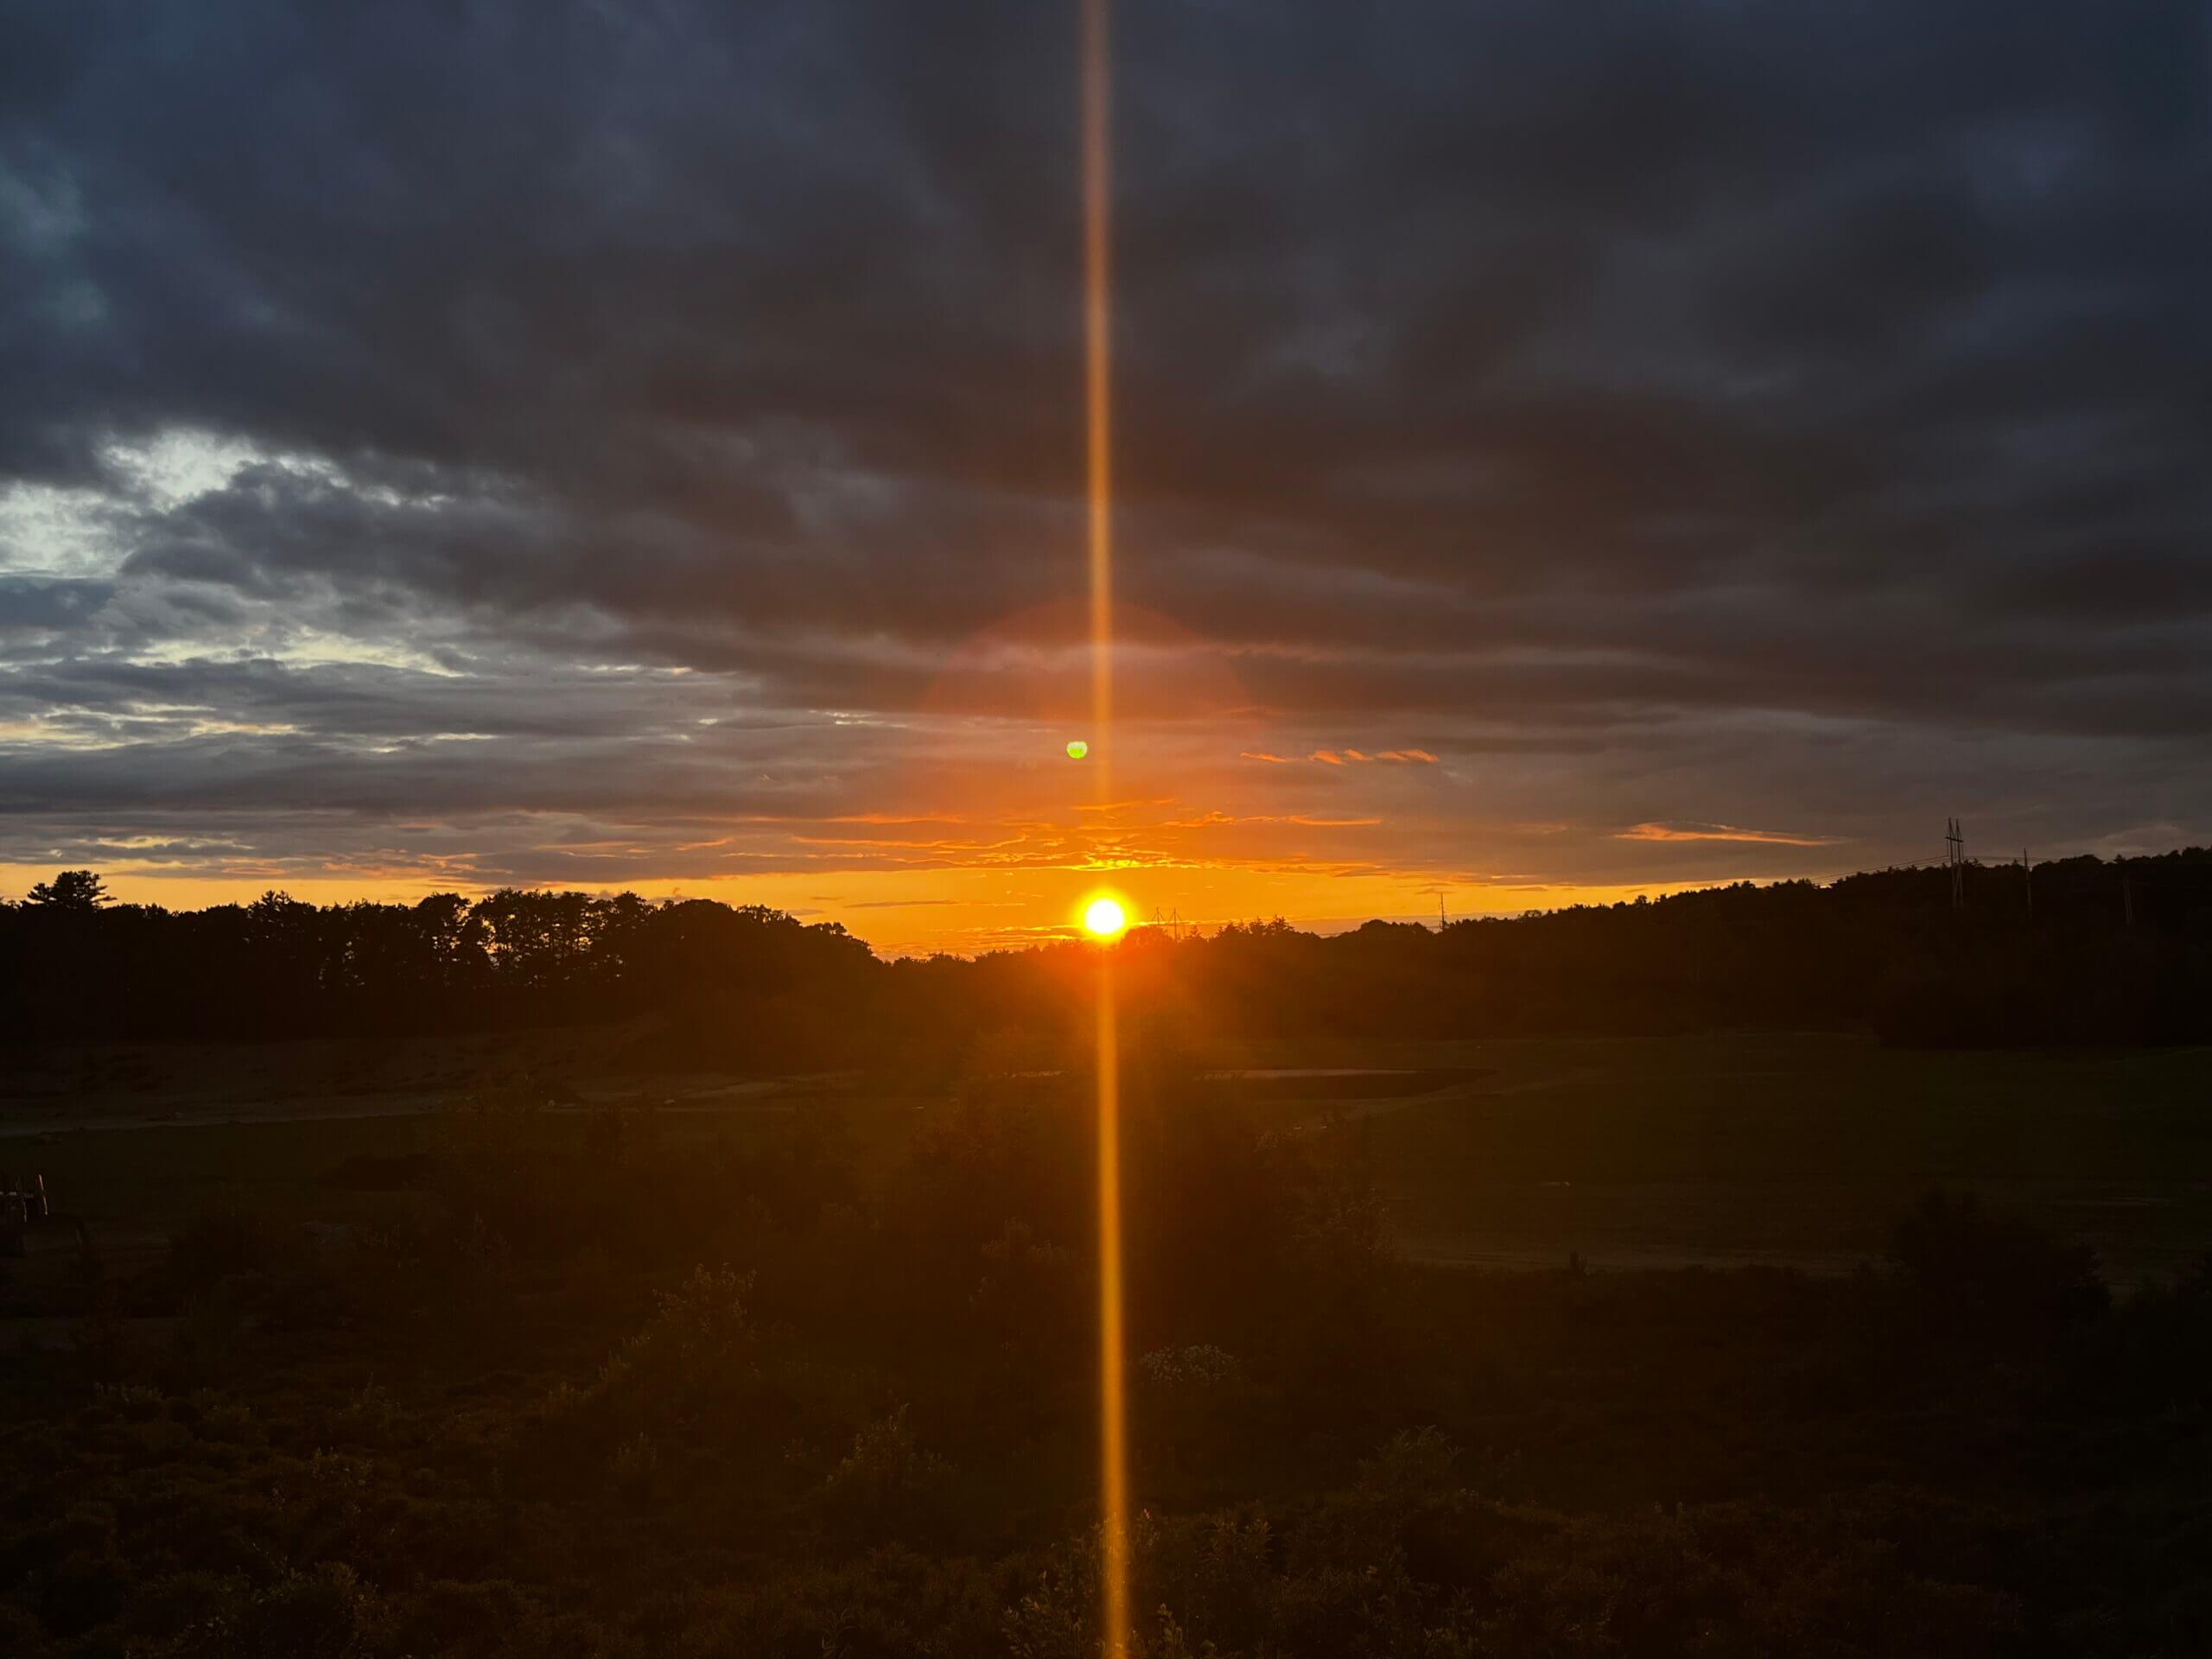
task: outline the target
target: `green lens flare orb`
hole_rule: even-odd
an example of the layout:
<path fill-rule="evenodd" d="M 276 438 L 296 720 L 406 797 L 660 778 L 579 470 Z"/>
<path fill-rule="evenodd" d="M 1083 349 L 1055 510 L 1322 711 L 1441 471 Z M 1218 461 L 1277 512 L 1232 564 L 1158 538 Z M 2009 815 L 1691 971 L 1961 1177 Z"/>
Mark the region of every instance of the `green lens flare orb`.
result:
<path fill-rule="evenodd" d="M 1074 740 L 1066 744 L 1066 754 L 1072 760 L 1080 760 L 1085 759 L 1090 750 L 1087 742 L 1082 740 Z"/>

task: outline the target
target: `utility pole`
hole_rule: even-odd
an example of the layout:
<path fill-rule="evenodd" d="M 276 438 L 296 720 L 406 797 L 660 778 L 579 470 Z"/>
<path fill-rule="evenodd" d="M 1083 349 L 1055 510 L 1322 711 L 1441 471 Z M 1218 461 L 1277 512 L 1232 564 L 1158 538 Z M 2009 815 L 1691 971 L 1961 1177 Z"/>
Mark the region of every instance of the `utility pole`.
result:
<path fill-rule="evenodd" d="M 2027 849 L 2024 848 L 2021 855 L 2021 866 L 2023 872 L 2027 912 L 2031 918 L 2033 912 L 2032 867 Z"/>
<path fill-rule="evenodd" d="M 1946 865 L 1950 874 L 1951 906 L 1955 912 L 1962 912 L 1964 907 L 1964 869 L 1966 861 L 1962 830 L 1958 819 L 1947 819 L 1946 851 Z"/>

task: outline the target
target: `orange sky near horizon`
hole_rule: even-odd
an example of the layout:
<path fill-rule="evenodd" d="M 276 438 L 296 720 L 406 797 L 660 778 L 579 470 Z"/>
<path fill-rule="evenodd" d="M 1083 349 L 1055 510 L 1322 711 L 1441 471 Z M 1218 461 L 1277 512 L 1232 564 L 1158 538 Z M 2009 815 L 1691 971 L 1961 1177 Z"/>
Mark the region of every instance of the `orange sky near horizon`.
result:
<path fill-rule="evenodd" d="M 1128 902 L 1134 925 L 1171 914 L 1210 931 L 1226 923 L 1281 916 L 1315 932 L 1341 931 L 1375 918 L 1434 921 L 1440 883 L 1411 873 L 1167 868 L 1137 870 L 1075 868 L 1033 870 L 1014 882 L 993 871 L 794 873 L 702 880 L 569 884 L 590 892 L 633 891 L 648 899 L 700 898 L 736 905 L 761 904 L 817 922 L 836 921 L 887 957 L 946 951 L 965 955 L 1079 937 L 1079 908 L 1090 895 L 1108 889 Z M 118 900 L 185 909 L 251 901 L 271 888 L 323 906 L 367 901 L 410 903 L 442 890 L 476 895 L 490 888 L 416 876 L 259 878 L 242 875 L 185 875 L 140 870 L 119 861 L 102 869 L 108 889 Z M 1452 917 L 1512 915 L 1580 904 L 1606 904 L 1714 885 L 1697 882 L 1605 884 L 1442 884 L 1446 911 Z M 16 898 L 54 873 L 44 868 L 0 864 L 0 893 Z M 819 892 L 826 883 L 844 889 L 835 895 Z"/>
<path fill-rule="evenodd" d="M 1801 873 L 1822 840 L 1728 829 L 1492 823 L 1472 846 L 1463 804 L 1480 782 L 1414 745 L 1300 748 L 1255 719 L 1127 720 L 1116 729 L 1116 800 L 1090 800 L 1096 761 L 1068 758 L 1080 722 L 981 719 L 964 714 L 916 721 L 906 736 L 912 762 L 871 778 L 865 806 L 846 810 L 639 815 L 630 825 L 577 822 L 558 814 L 508 816 L 497 851 L 459 826 L 390 822 L 340 851 L 339 817 L 302 836 L 310 849 L 272 857 L 257 851 L 249 826 L 234 842 L 73 847 L 70 862 L 99 868 L 117 898 L 182 909 L 250 900 L 271 888 L 316 903 L 412 901 L 433 892 L 542 887 L 767 905 L 810 921 L 836 921 L 887 956 L 1014 947 L 1074 934 L 1082 901 L 1103 887 L 1124 897 L 1134 921 L 1171 916 L 1204 926 L 1275 916 L 1320 931 L 1371 919 L 1497 915 L 1653 895 L 1737 879 Z M 54 867 L 0 863 L 0 894 L 20 895 Z M 1667 880 L 1645 875 L 1655 861 L 1676 864 Z"/>
<path fill-rule="evenodd" d="M 1646 820 L 1656 794 L 1599 791 L 1567 756 L 1528 755 L 1464 715 L 1325 720 L 1286 709 L 1266 692 L 1264 667 L 1149 610 L 1116 606 L 1115 728 L 1091 729 L 1086 617 L 1073 601 L 1020 610 L 943 650 L 905 711 L 751 710 L 697 675 L 610 676 L 606 694 L 659 696 L 652 725 L 513 795 L 467 810 L 365 811 L 349 804 L 410 768 L 449 798 L 513 753 L 505 739 L 359 747 L 341 762 L 330 805 L 266 813 L 245 806 L 54 841 L 47 861 L 0 861 L 0 894 L 19 894 L 60 867 L 97 868 L 118 898 L 181 909 L 249 900 L 272 888 L 320 904 L 524 887 L 713 898 L 841 924 L 886 955 L 978 951 L 1071 936 L 1084 895 L 1110 886 L 1141 923 L 1158 913 L 1208 927 L 1262 917 L 1331 931 L 1371 919 L 1511 914 L 1752 879 L 1834 874 L 1855 865 L 1845 837 L 1785 827 Z M 245 755 L 270 740 L 238 730 L 218 739 Z M 129 747 L 129 733 L 67 740 Z"/>

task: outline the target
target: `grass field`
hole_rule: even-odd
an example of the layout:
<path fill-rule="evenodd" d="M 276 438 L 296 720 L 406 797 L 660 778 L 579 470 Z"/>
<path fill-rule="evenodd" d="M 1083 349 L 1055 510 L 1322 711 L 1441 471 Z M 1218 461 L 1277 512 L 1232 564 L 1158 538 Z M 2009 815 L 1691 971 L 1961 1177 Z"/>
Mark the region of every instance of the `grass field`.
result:
<path fill-rule="evenodd" d="M 1894 1052 L 1839 1035 L 1726 1034 L 1662 1039 L 1543 1039 L 1332 1048 L 1238 1046 L 1204 1057 L 1220 1083 L 1294 1131 L 1332 1117 L 1357 1120 L 1399 1246 L 1416 1259 L 1507 1268 L 1557 1267 L 1576 1254 L 1594 1268 L 1765 1262 L 1840 1272 L 1881 1249 L 1889 1223 L 1930 1188 L 1969 1191 L 2095 1248 L 2115 1285 L 2171 1274 L 2212 1246 L 2212 1051 L 1929 1053 Z M 845 1152 L 880 1168 L 943 1098 L 905 1096 L 882 1079 L 752 1081 L 717 1076 L 639 1077 L 619 1070 L 618 1046 L 601 1039 L 505 1040 L 452 1048 L 348 1045 L 79 1053 L 55 1065 L 41 1090 L 0 1099 L 0 1161 L 44 1173 L 60 1205 L 86 1216 L 104 1250 L 156 1249 L 168 1229 L 215 1207 L 346 1224 L 408 1200 L 374 1173 L 432 1146 L 452 1108 L 478 1097 L 486 1078 L 528 1062 L 533 1091 L 582 1122 L 605 1108 L 650 1113 L 662 1135 L 744 1141 L 806 1114 L 830 1120 Z M 95 1084 L 77 1102 L 51 1084 L 73 1074 Z"/>
<path fill-rule="evenodd" d="M 1734 1035 L 1642 1040 L 1533 1041 L 1466 1046 L 1439 1058 L 1488 1071 L 1478 1082 L 1371 1111 L 1372 1152 L 1398 1235 L 1411 1254 L 1441 1261 L 1554 1266 L 1570 1250 L 1599 1267 L 1768 1262 L 1835 1271 L 1880 1249 L 1888 1224 L 1931 1187 L 1972 1192 L 2097 1249 L 2112 1281 L 2124 1285 L 2180 1269 L 2212 1243 L 2212 1051 L 1925 1053 L 1891 1052 L 1849 1037 Z"/>

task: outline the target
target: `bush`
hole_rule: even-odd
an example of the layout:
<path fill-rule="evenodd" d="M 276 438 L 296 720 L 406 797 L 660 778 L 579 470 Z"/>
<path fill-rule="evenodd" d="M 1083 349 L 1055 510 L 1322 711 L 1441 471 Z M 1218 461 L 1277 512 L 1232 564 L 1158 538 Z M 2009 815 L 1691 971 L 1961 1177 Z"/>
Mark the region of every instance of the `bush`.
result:
<path fill-rule="evenodd" d="M 1935 1192 L 1892 1228 L 1889 1257 L 1934 1314 L 1964 1332 L 1982 1336 L 2043 1336 L 2101 1318 L 2110 1300 L 2093 1251 L 2084 1245 L 2063 1243 L 2024 1219 L 1987 1212 L 1977 1198 Z"/>
<path fill-rule="evenodd" d="M 342 1563 L 327 1560 L 304 1571 L 286 1573 L 224 1615 L 194 1630 L 191 1650 L 211 1659 L 352 1659 L 373 1653 L 382 1611 L 376 1595 L 359 1582 L 353 1570 Z"/>
<path fill-rule="evenodd" d="M 849 1538 L 874 1541 L 896 1539 L 912 1542 L 937 1535 L 946 1518 L 947 1488 L 953 1467 L 945 1460 L 919 1446 L 912 1430 L 907 1406 L 901 1405 L 883 1418 L 869 1423 L 855 1433 L 850 1451 L 830 1473 L 821 1491 L 822 1503 L 835 1523 Z"/>
<path fill-rule="evenodd" d="M 658 1294 L 653 1317 L 604 1367 L 599 1388 L 624 1424 L 680 1430 L 711 1415 L 723 1423 L 759 1379 L 759 1345 L 745 1306 L 753 1283 L 749 1275 L 702 1265 L 676 1290 Z"/>

